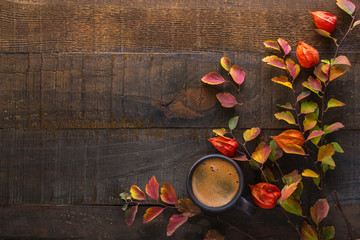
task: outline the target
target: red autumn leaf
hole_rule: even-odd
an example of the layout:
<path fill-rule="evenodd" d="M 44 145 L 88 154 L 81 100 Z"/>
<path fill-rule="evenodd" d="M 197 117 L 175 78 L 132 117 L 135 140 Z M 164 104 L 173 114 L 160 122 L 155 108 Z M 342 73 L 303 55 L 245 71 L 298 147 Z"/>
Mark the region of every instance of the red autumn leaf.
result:
<path fill-rule="evenodd" d="M 328 72 L 326 73 L 324 72 L 322 68 L 323 68 L 324 64 L 322 63 L 320 64 L 319 65 L 315 67 L 314 72 L 315 76 L 320 80 L 323 82 L 326 82 L 328 79 Z M 311 77 L 310 75 L 309 79 Z"/>
<path fill-rule="evenodd" d="M 285 146 L 289 145 L 293 145 L 295 144 L 299 146 L 302 146 L 304 142 L 304 139 L 301 132 L 298 130 L 292 129 L 288 129 L 290 130 L 286 130 L 277 136 L 274 136 L 272 137 L 281 148 L 284 149 Z"/>
<path fill-rule="evenodd" d="M 312 220 L 318 225 L 328 214 L 328 212 L 330 208 L 328 203 L 326 199 L 320 199 L 311 207 L 310 212 Z"/>
<path fill-rule="evenodd" d="M 283 69 L 286 69 L 286 66 L 283 60 L 283 59 L 280 58 L 274 55 L 270 55 L 272 56 L 268 56 L 262 59 L 263 62 L 265 62 L 270 65 L 273 66 Z"/>
<path fill-rule="evenodd" d="M 252 158 L 256 161 L 262 164 L 265 163 L 268 158 L 270 153 L 271 153 L 271 148 L 264 142 L 263 142 L 259 144 L 255 150 L 252 155 Z"/>
<path fill-rule="evenodd" d="M 260 128 L 256 127 L 254 128 L 248 129 L 243 133 L 243 137 L 246 142 L 248 142 L 254 139 L 259 135 L 261 131 Z"/>
<path fill-rule="evenodd" d="M 313 226 L 309 225 L 304 221 L 301 228 L 301 236 L 303 240 L 318 240 L 318 238 L 316 230 Z"/>
<path fill-rule="evenodd" d="M 278 43 L 278 42 L 270 40 L 264 42 L 265 47 L 273 49 L 280 51 L 281 51 L 280 47 Z"/>
<path fill-rule="evenodd" d="M 162 201 L 168 204 L 176 204 L 177 202 L 177 197 L 175 191 L 172 186 L 171 184 L 163 182 L 163 186 L 161 188 L 161 196 L 160 196 Z"/>
<path fill-rule="evenodd" d="M 285 62 L 286 64 L 287 69 L 293 80 L 294 81 L 300 72 L 300 66 L 293 61 L 292 59 L 288 58 L 287 58 Z"/>
<path fill-rule="evenodd" d="M 246 75 L 245 71 L 238 66 L 237 65 L 233 65 L 230 70 L 230 74 L 233 79 L 239 86 L 244 82 L 245 76 Z"/>
<path fill-rule="evenodd" d="M 311 12 L 312 16 L 313 16 L 315 25 L 320 29 L 328 32 L 331 33 L 334 31 L 337 21 L 337 17 L 327 12 L 321 11 L 314 11 L 316 12 Z"/>
<path fill-rule="evenodd" d="M 356 7 L 355 4 L 348 0 L 337 0 L 337 5 L 343 10 L 350 15 L 352 15 L 354 12 Z"/>
<path fill-rule="evenodd" d="M 235 97 L 232 94 L 228 93 L 219 93 L 215 95 L 223 107 L 227 108 L 231 108 L 238 104 Z"/>
<path fill-rule="evenodd" d="M 291 49 L 291 47 L 284 39 L 280 38 L 277 40 L 282 49 L 284 53 L 284 56 L 288 55 L 290 53 Z"/>
<path fill-rule="evenodd" d="M 336 131 L 344 127 L 345 126 L 341 123 L 339 122 L 335 122 L 337 123 L 334 123 L 328 126 L 325 126 L 324 130 L 326 134 L 330 133 L 334 131 Z"/>
<path fill-rule="evenodd" d="M 273 77 L 271 80 L 276 83 L 283 85 L 290 88 L 291 89 L 293 89 L 292 83 L 287 80 L 289 79 L 285 76 L 279 76 L 277 77 Z"/>
<path fill-rule="evenodd" d="M 237 156 L 238 155 L 233 156 L 232 159 L 238 161 L 249 161 L 249 160 L 245 154 L 244 154 Z"/>
<path fill-rule="evenodd" d="M 188 220 L 188 216 L 187 215 L 179 214 L 174 214 L 170 219 L 168 224 L 167 227 L 167 236 L 171 236 L 175 231 L 175 230 Z"/>
<path fill-rule="evenodd" d="M 305 43 L 300 41 L 297 48 L 296 53 L 297 58 L 299 62 L 302 67 L 309 68 L 315 66 L 319 61 L 319 54 L 317 50 L 309 45 Z"/>
<path fill-rule="evenodd" d="M 262 182 L 255 185 L 250 185 L 250 186 L 252 197 L 255 203 L 260 207 L 265 209 L 269 209 L 273 208 L 277 204 L 277 200 L 280 196 L 280 191 L 278 187 L 272 184 L 264 183 L 266 182 Z"/>
<path fill-rule="evenodd" d="M 220 137 L 216 137 L 208 139 L 218 151 L 219 151 L 223 154 L 230 157 L 234 156 L 238 147 L 238 142 L 232 139 L 222 137 L 218 136 Z"/>
<path fill-rule="evenodd" d="M 128 226 L 131 226 L 134 221 L 136 214 L 138 210 L 138 205 L 137 205 L 135 206 L 134 206 L 126 210 L 125 215 L 125 221 Z"/>
<path fill-rule="evenodd" d="M 316 91 L 321 91 L 322 89 L 322 85 L 320 80 L 316 78 L 310 78 L 309 76 L 308 80 L 309 84 L 309 87 Z"/>
<path fill-rule="evenodd" d="M 157 200 L 158 200 L 159 196 L 159 185 L 155 177 L 156 176 L 152 176 L 152 177 L 149 182 L 150 183 L 146 184 L 146 192 L 152 199 Z"/>
<path fill-rule="evenodd" d="M 306 141 L 308 141 L 313 138 L 321 136 L 324 134 L 325 134 L 325 132 L 320 130 L 315 130 L 311 132 L 308 137 Z"/>
<path fill-rule="evenodd" d="M 202 81 L 202 82 L 212 85 L 218 85 L 223 83 L 227 81 L 219 74 L 215 72 L 210 72 L 201 79 Z"/>
<path fill-rule="evenodd" d="M 200 208 L 195 205 L 189 198 L 184 198 L 186 199 L 179 199 L 177 205 L 179 213 L 180 212 L 184 213 L 184 214 L 189 216 L 190 217 L 197 215 L 195 214 L 200 214 L 201 212 Z"/>
<path fill-rule="evenodd" d="M 226 57 L 222 57 L 220 61 L 221 64 L 223 68 L 227 71 L 229 71 L 231 67 L 231 61 Z"/>
<path fill-rule="evenodd" d="M 147 209 L 143 217 L 143 223 L 147 223 L 151 221 L 160 214 L 162 213 L 162 211 L 166 208 L 158 207 L 151 207 Z"/>
<path fill-rule="evenodd" d="M 146 200 L 146 196 L 144 192 L 137 186 L 136 185 L 132 185 L 130 189 L 130 192 L 133 199 L 140 200 Z"/>

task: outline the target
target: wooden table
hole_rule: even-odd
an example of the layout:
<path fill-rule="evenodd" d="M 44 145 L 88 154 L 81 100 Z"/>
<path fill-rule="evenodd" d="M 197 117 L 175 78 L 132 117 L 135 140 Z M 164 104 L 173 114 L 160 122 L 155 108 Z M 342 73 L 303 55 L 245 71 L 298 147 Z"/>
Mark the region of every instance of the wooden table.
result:
<path fill-rule="evenodd" d="M 322 58 L 331 57 L 334 50 L 333 42 L 314 33 L 314 25 L 309 11 L 327 11 L 337 15 L 339 28 L 344 29 L 351 19 L 335 5 L 335 0 L 283 0 L 279 1 L 267 0 L 244 1 L 236 0 L 78 0 L 0 0 L 0 154 L 0 239 L 166 239 L 166 225 L 169 217 L 176 212 L 168 211 L 149 224 L 142 224 L 139 216 L 132 227 L 125 226 L 119 194 L 134 184 L 143 188 L 151 176 L 173 185 L 179 197 L 187 197 L 185 182 L 187 172 L 194 161 L 207 154 L 217 152 L 207 140 L 212 134 L 212 128 L 226 127 L 228 119 L 236 114 L 240 116 L 239 131 L 256 125 L 243 109 L 229 110 L 221 108 L 214 96 L 218 89 L 204 86 L 199 80 L 209 71 L 222 71 L 218 60 L 225 55 L 246 70 L 246 81 L 243 87 L 242 97 L 269 135 L 278 133 L 287 126 L 272 117 L 279 110 L 276 104 L 287 101 L 289 94 L 282 86 L 276 86 L 270 80 L 275 70 L 260 61 L 270 52 L 263 45 L 264 40 L 275 40 L 281 36 L 293 46 L 292 58 L 299 39 L 318 48 Z M 333 84 L 329 94 L 346 103 L 346 107 L 333 111 L 328 122 L 340 121 L 347 127 L 331 136 L 343 146 L 345 154 L 336 156 L 337 167 L 334 173 L 334 181 L 343 210 L 354 226 L 353 237 L 360 237 L 360 164 L 359 160 L 360 118 L 359 106 L 360 66 L 360 30 L 356 28 L 341 48 L 341 54 L 348 56 L 354 68 Z M 280 208 L 259 211 L 251 218 L 239 212 L 223 214 L 223 218 L 258 239 L 297 239 L 296 233 L 288 223 Z M 210 218 L 195 217 L 176 231 L 171 239 L 202 239 L 209 229 L 225 226 Z M 346 226 L 337 208 L 332 207 L 326 223 L 334 224 L 337 232 L 336 239 L 348 239 Z M 247 184 L 256 183 L 258 175 L 243 163 Z M 291 169 L 298 158 L 286 157 L 279 162 Z M 230 238 L 247 239 L 230 229 L 226 234 Z M 325 197 L 334 205 L 329 195 L 325 193 Z M 248 187 L 244 193 L 249 200 Z M 146 210 L 141 207 L 139 215 Z"/>

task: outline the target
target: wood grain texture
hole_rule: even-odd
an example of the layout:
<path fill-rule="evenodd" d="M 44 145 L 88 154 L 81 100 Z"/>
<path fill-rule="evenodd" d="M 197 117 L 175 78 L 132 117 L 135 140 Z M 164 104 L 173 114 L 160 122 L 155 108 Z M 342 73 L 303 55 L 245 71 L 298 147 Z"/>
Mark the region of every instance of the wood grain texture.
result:
<path fill-rule="evenodd" d="M 118 194 L 128 189 L 134 184 L 144 189 L 151 176 L 155 175 L 160 182 L 164 181 L 172 184 L 180 197 L 187 197 L 186 184 L 186 176 L 189 169 L 196 160 L 207 154 L 217 152 L 206 139 L 213 135 L 211 129 L 158 129 L 74 130 L 44 131 L 4 130 L 0 131 L 1 146 L 0 151 L 2 158 L 0 162 L 0 204 L 28 204 L 32 203 L 53 204 L 119 204 Z M 344 204 L 360 204 L 360 178 L 358 172 L 360 165 L 356 158 L 360 155 L 359 138 L 359 131 L 342 131 L 342 133 L 334 134 L 330 141 L 339 141 L 346 154 L 336 154 L 335 159 L 337 167 L 334 177 L 335 187 L 339 194 L 340 201 Z M 285 173 L 289 172 L 298 167 L 304 168 L 303 157 L 286 156 L 280 162 Z M 241 163 L 246 179 L 246 184 L 253 184 L 259 181 L 254 171 L 250 169 L 247 163 Z M 280 131 L 271 131 L 268 135 L 275 135 Z M 245 194 L 249 194 L 249 188 L 246 187 Z M 332 182 L 328 179 L 329 187 Z M 314 196 L 319 193 L 313 191 Z"/>
<path fill-rule="evenodd" d="M 196 216 L 192 218 L 178 229 L 171 238 L 166 237 L 166 223 L 172 214 L 177 213 L 173 210 L 166 210 L 159 216 L 151 222 L 147 224 L 141 223 L 141 216 L 144 214 L 146 207 L 140 207 L 139 211 L 134 223 L 131 227 L 126 226 L 124 219 L 124 214 L 120 206 L 66 206 L 25 205 L 21 206 L 6 206 L 0 208 L 0 226 L 4 226 L 0 232 L 0 238 L 13 239 L 113 239 L 127 239 L 132 240 L 147 239 L 203 239 L 207 231 L 213 228 L 224 229 L 228 240 L 244 240 L 248 238 L 231 229 L 227 229 L 226 225 L 217 223 L 214 219 Z M 219 217 L 234 225 L 243 231 L 253 236 L 259 240 L 270 240 L 274 239 L 274 232 L 279 233 L 275 238 L 279 240 L 298 239 L 295 230 L 290 227 L 286 222 L 286 217 L 282 214 L 281 209 L 277 208 L 269 210 L 259 210 L 252 218 L 240 212 L 235 211 L 220 215 Z M 329 213 L 331 218 L 326 220 L 325 225 L 334 225 L 336 230 L 336 235 L 335 240 L 342 240 L 348 238 L 345 225 L 341 218 L 336 217 L 337 211 L 333 206 Z M 344 206 L 344 211 L 350 221 L 356 222 L 360 213 L 360 206 Z M 353 225 L 352 234 L 357 238 L 360 230 L 359 225 Z"/>
<path fill-rule="evenodd" d="M 205 50 L 236 51 L 240 49 L 247 51 L 256 51 L 263 47 L 262 42 L 269 39 L 286 38 L 291 38 L 290 44 L 296 44 L 300 39 L 312 45 L 317 45 L 321 52 L 329 51 L 328 41 L 321 39 L 313 32 L 314 26 L 309 11 L 324 10 L 340 16 L 338 25 L 342 26 L 351 20 L 334 4 L 328 4 L 328 1 L 319 1 L 315 3 L 310 0 L 295 1 L 290 0 L 274 1 L 240 1 L 236 0 L 220 1 L 202 1 L 198 0 L 170 1 L 160 1 L 88 0 L 75 1 L 67 0 L 35 0 L 31 1 L 9 0 L 0 0 L 0 52 L 30 52 L 34 53 L 51 52 L 157 52 Z M 355 45 L 360 34 L 357 30 L 342 49 L 347 52 L 356 50 Z"/>
<path fill-rule="evenodd" d="M 262 56 L 257 52 L 221 53 L 209 53 L 167 54 L 0 54 L 0 75 L 3 85 L 0 96 L 2 104 L 0 108 L 0 128 L 40 128 L 44 129 L 85 128 L 135 128 L 170 127 L 224 127 L 229 118 L 238 114 L 240 127 L 247 128 L 254 127 L 255 122 L 243 107 L 238 107 L 234 110 L 221 108 L 215 97 L 216 92 L 224 91 L 224 87 L 210 87 L 201 83 L 201 78 L 210 71 L 217 71 L 227 77 L 218 60 L 225 54 L 246 71 L 246 79 L 242 87 L 241 96 L 238 101 L 245 103 L 258 119 L 263 128 L 284 128 L 286 124 L 275 120 L 274 113 L 281 110 L 276 104 L 284 104 L 294 97 L 289 90 L 270 81 L 275 75 L 274 68 L 261 62 Z M 346 103 L 346 108 L 330 109 L 326 123 L 341 121 L 349 129 L 359 129 L 360 119 L 359 105 L 360 99 L 357 87 L 360 83 L 360 59 L 358 54 L 347 54 L 354 68 L 332 84 L 329 95 Z M 229 84 L 226 90 L 233 90 Z"/>

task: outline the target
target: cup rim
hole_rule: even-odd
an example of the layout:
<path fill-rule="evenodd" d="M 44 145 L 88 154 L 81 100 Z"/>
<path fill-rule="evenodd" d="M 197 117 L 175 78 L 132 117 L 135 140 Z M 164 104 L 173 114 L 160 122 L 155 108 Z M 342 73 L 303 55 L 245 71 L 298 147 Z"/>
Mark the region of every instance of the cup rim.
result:
<path fill-rule="evenodd" d="M 204 211 L 216 213 L 217 212 L 221 212 L 233 207 L 236 203 L 240 197 L 242 193 L 244 184 L 244 179 L 242 171 L 236 162 L 228 157 L 224 155 L 220 154 L 210 154 L 201 158 L 194 163 L 190 169 L 187 176 L 187 190 L 191 200 L 199 207 Z M 198 200 L 193 192 L 191 181 L 193 174 L 198 166 L 204 161 L 212 158 L 219 158 L 229 162 L 229 163 L 233 165 L 237 172 L 239 176 L 239 182 L 240 182 L 238 190 L 233 199 L 228 203 L 222 206 L 218 207 L 210 207 L 205 205 Z"/>

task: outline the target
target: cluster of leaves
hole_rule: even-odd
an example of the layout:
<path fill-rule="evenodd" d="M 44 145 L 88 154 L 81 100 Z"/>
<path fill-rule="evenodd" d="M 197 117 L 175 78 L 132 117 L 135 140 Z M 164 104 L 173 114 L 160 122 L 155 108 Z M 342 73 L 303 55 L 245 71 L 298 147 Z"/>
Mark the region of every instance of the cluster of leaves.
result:
<path fill-rule="evenodd" d="M 332 108 L 345 106 L 345 104 L 339 100 L 332 98 L 328 99 L 326 95 L 329 85 L 351 68 L 351 64 L 347 57 L 342 55 L 337 55 L 339 47 L 350 31 L 360 24 L 360 20 L 354 21 L 358 11 L 353 3 L 347 0 L 337 0 L 337 5 L 351 16 L 352 20 L 348 30 L 344 35 L 339 44 L 330 32 L 334 31 L 337 20 L 336 16 L 325 12 L 313 12 L 314 22 L 318 28 L 314 31 L 322 36 L 334 39 L 337 48 L 333 58 L 319 61 L 319 54 L 316 49 L 305 43 L 300 42 L 296 50 L 296 56 L 300 65 L 290 57 L 292 48 L 284 39 L 280 38 L 276 41 L 270 40 L 264 42 L 265 47 L 280 53 L 264 57 L 262 61 L 273 67 L 284 70 L 284 74 L 270 79 L 275 83 L 286 87 L 291 90 L 295 100 L 277 105 L 284 110 L 274 114 L 276 119 L 287 122 L 296 129 L 288 129 L 269 139 L 259 126 L 245 130 L 242 135 L 242 140 L 235 137 L 233 131 L 238 125 L 239 116 L 232 117 L 228 123 L 228 130 L 224 128 L 212 130 L 218 136 L 209 140 L 220 152 L 239 161 L 248 161 L 250 165 L 260 170 L 263 178 L 266 182 L 259 183 L 251 187 L 252 197 L 257 205 L 266 209 L 271 208 L 278 204 L 287 212 L 306 218 L 298 234 L 305 240 L 326 239 L 332 239 L 336 233 L 333 226 L 319 227 L 320 222 L 328 215 L 329 205 L 326 199 L 319 199 L 310 209 L 311 219 L 304 212 L 300 198 L 303 191 L 303 177 L 312 179 L 317 188 L 322 189 L 324 176 L 328 170 L 333 170 L 336 166 L 334 158 L 336 152 L 340 153 L 344 152 L 339 143 L 335 142 L 328 143 L 325 136 L 344 127 L 340 122 L 325 124 L 325 114 Z M 246 74 L 244 70 L 236 65 L 232 65 L 228 57 L 223 57 L 220 62 L 223 69 L 228 72 L 230 80 L 226 79 L 216 72 L 210 72 L 202 78 L 202 82 L 211 85 L 217 85 L 230 83 L 240 96 L 241 86 L 244 82 Z M 308 165 L 300 172 L 295 170 L 288 174 L 283 175 L 277 160 L 281 158 L 284 153 L 304 156 Z M 224 108 L 233 108 L 237 106 L 245 106 L 234 95 L 228 92 L 222 92 L 215 95 Z M 283 186 L 281 191 L 274 185 L 269 183 L 276 181 L 273 173 L 266 165 L 269 158 L 271 165 L 276 165 L 282 175 Z M 301 83 L 303 89 L 299 90 L 294 87 L 298 85 L 301 68 L 315 68 Z M 259 142 L 252 154 L 248 149 L 246 143 L 258 138 Z M 239 146 L 240 148 L 229 150 L 229 146 Z M 309 205 L 310 196 L 306 205 Z"/>
<path fill-rule="evenodd" d="M 152 176 L 145 188 L 146 195 L 137 185 L 132 185 L 129 192 L 124 192 L 120 194 L 121 199 L 125 201 L 125 203 L 122 208 L 125 212 L 125 221 L 128 226 L 132 225 L 138 210 L 139 205 L 153 205 L 148 208 L 143 216 L 143 223 L 148 223 L 158 216 L 167 208 L 175 208 L 181 213 L 172 215 L 167 226 L 167 236 L 171 236 L 175 231 L 179 227 L 186 222 L 190 218 L 202 212 L 189 198 L 182 199 L 178 199 L 174 189 L 171 184 L 164 182 L 163 181 L 159 196 L 159 184 L 154 176 Z M 156 202 L 146 202 L 147 198 L 146 194 Z M 162 202 L 159 201 L 160 198 Z"/>

